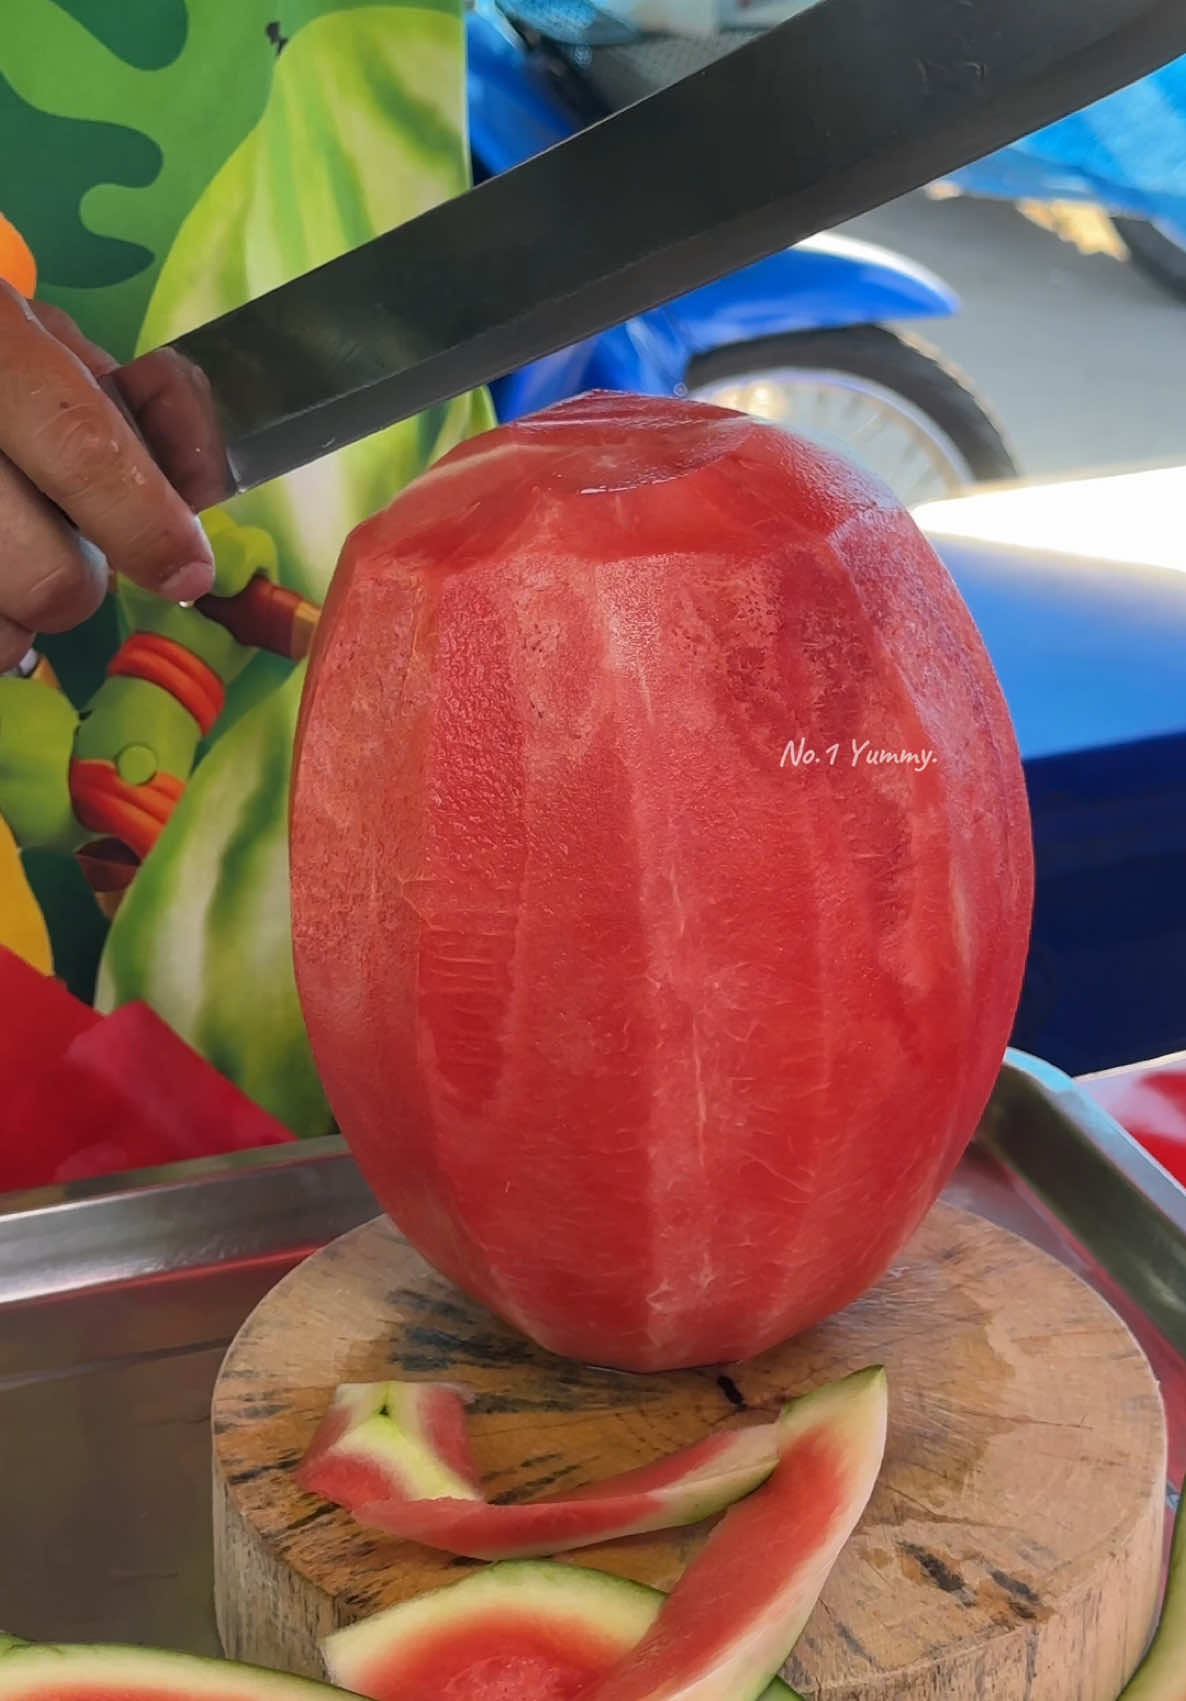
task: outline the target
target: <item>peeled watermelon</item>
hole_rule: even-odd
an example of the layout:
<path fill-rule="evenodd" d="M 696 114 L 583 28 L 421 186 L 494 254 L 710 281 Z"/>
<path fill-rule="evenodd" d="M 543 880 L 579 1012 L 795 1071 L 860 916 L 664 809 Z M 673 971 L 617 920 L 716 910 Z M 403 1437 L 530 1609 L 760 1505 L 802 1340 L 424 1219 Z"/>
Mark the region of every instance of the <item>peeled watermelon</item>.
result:
<path fill-rule="evenodd" d="M 949 1178 L 986 1105 L 1009 1034 L 1026 956 L 1033 872 L 1024 782 L 1009 713 L 971 617 L 930 545 L 888 491 L 828 453 L 751 419 L 693 402 L 593 395 L 489 433 L 456 448 L 348 541 L 320 624 L 298 734 L 291 835 L 294 936 L 299 987 L 318 1066 L 340 1125 L 383 1207 L 436 1268 L 553 1352 L 632 1370 L 744 1359 L 836 1312 L 880 1277 Z"/>

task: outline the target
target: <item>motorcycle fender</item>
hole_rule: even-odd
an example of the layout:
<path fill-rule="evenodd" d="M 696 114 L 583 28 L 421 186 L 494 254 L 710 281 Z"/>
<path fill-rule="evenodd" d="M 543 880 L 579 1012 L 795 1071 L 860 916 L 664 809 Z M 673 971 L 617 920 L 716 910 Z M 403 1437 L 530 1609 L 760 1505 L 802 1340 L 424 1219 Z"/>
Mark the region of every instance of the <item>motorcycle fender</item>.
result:
<path fill-rule="evenodd" d="M 659 311 L 684 347 L 687 357 L 774 335 L 954 315 L 959 309 L 959 298 L 933 273 L 881 248 L 849 238 L 829 235 L 811 239 L 681 297 Z"/>
<path fill-rule="evenodd" d="M 563 140 L 572 133 L 572 125 L 508 25 L 493 9 L 485 5 L 467 14 L 467 93 L 470 146 L 480 174 L 497 176 Z"/>
<path fill-rule="evenodd" d="M 585 391 L 604 390 L 660 396 L 680 391 L 689 355 L 685 342 L 662 312 L 637 317 L 594 338 L 534 362 L 490 386 L 499 421 L 505 423 Z"/>
<path fill-rule="evenodd" d="M 871 245 L 831 235 L 809 240 L 614 328 L 599 337 L 533 363 L 491 387 L 499 420 L 506 422 L 586 389 L 604 389 L 655 395 L 671 394 L 682 386 L 688 363 L 695 355 L 773 335 L 950 315 L 958 311 L 958 298 L 934 274 Z"/>

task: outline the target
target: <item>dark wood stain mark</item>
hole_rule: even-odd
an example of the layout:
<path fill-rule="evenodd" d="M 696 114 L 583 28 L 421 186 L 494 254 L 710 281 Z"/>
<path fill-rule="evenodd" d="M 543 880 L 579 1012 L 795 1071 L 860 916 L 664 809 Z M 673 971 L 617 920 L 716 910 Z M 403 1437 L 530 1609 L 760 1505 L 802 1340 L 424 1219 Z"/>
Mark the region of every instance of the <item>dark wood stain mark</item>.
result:
<path fill-rule="evenodd" d="M 900 1550 L 916 1563 L 923 1571 L 944 1593 L 961 1596 L 966 1600 L 970 1600 L 971 1594 L 965 1579 L 942 1560 L 939 1556 L 920 1546 L 900 1542 Z"/>
<path fill-rule="evenodd" d="M 286 1470 L 298 1465 L 303 1457 L 301 1452 L 285 1451 L 262 1463 L 228 1472 L 227 1480 L 233 1484 L 239 1485 L 253 1481 L 268 1474 Z"/>
<path fill-rule="evenodd" d="M 500 1492 L 489 1497 L 492 1504 L 505 1504 L 533 1498 L 573 1474 L 577 1467 L 573 1465 L 566 1465 L 530 1482 L 517 1485 L 514 1489 Z"/>
<path fill-rule="evenodd" d="M 625 1398 L 609 1393 L 602 1395 L 591 1390 L 575 1391 L 571 1399 L 563 1397 L 557 1392 L 541 1394 L 537 1396 L 511 1395 L 486 1392 L 477 1395 L 469 1402 L 468 1409 L 472 1415 L 545 1413 L 572 1412 L 583 1416 L 591 1412 L 635 1411 L 636 1405 Z"/>
<path fill-rule="evenodd" d="M 286 1526 L 286 1532 L 290 1534 L 305 1528 L 336 1513 L 337 1508 L 329 1505 L 322 1505 L 311 1512 L 299 1518 L 291 1520 Z"/>
<path fill-rule="evenodd" d="M 838 1635 L 849 1650 L 865 1661 L 871 1669 L 879 1669 L 875 1660 L 846 1622 L 836 1617 L 833 1622 Z"/>
<path fill-rule="evenodd" d="M 994 1582 L 1008 1593 L 1032 1606 L 1037 1606 L 1041 1604 L 1039 1595 L 1025 1582 L 1001 1570 L 993 1569 L 989 1572 Z"/>
<path fill-rule="evenodd" d="M 1028 1584 L 1004 1571 L 992 1568 L 989 1573 L 993 1582 L 1009 1596 L 1015 1617 L 1032 1622 L 1038 1618 L 1042 1604 L 1039 1596 Z"/>
<path fill-rule="evenodd" d="M 258 1465 L 229 1473 L 229 1481 L 233 1484 L 239 1485 L 256 1480 L 260 1477 L 269 1473 L 277 1467 L 271 1463 Z"/>
<path fill-rule="evenodd" d="M 717 1377 L 717 1385 L 729 1403 L 738 1409 L 744 1410 L 747 1406 L 746 1399 L 730 1376 L 722 1374 Z"/>
<path fill-rule="evenodd" d="M 272 1401 L 259 1401 L 245 1400 L 239 1408 L 239 1416 L 255 1419 L 268 1419 L 289 1415 L 290 1408 L 283 1403 Z"/>
<path fill-rule="evenodd" d="M 494 1367 L 522 1366 L 531 1362 L 532 1351 L 526 1342 L 520 1343 L 512 1339 L 483 1339 L 476 1337 L 465 1338 L 445 1330 L 418 1324 L 409 1328 L 405 1347 L 399 1355 L 404 1369 L 422 1368 L 430 1370 L 439 1369 L 442 1363 L 453 1365 L 464 1363 Z"/>
<path fill-rule="evenodd" d="M 433 1292 L 424 1292 L 406 1288 L 397 1288 L 388 1295 L 388 1302 L 395 1310 L 413 1312 L 446 1320 L 460 1327 L 473 1330 L 489 1327 L 490 1319 L 480 1319 L 471 1308 L 463 1303 Z"/>

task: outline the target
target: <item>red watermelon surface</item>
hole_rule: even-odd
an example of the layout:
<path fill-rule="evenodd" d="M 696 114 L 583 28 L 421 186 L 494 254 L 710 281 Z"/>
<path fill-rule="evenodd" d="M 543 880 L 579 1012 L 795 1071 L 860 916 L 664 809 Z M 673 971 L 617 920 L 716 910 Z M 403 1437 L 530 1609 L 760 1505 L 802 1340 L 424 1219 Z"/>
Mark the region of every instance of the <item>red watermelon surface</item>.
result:
<path fill-rule="evenodd" d="M 384 1208 L 433 1265 L 550 1350 L 615 1367 L 660 1369 L 746 1358 L 836 1312 L 878 1279 L 934 1200 L 974 1131 L 1001 1062 L 1021 984 L 1033 892 L 1024 780 L 1009 715 L 972 618 L 931 547 L 888 491 L 824 451 L 743 416 L 686 401 L 592 395 L 482 436 L 453 451 L 347 542 L 320 627 L 299 726 L 291 831 L 294 934 L 299 986 L 317 1063 L 341 1127 Z"/>

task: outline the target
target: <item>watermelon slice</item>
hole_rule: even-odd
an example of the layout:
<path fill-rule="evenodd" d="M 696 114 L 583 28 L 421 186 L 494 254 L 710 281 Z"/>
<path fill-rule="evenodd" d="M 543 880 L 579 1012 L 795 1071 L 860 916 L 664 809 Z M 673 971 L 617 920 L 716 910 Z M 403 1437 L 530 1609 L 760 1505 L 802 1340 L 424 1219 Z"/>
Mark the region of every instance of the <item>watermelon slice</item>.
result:
<path fill-rule="evenodd" d="M 875 1367 L 812 1392 L 792 1404 L 779 1421 L 779 1463 L 766 1485 L 722 1520 L 672 1592 L 650 1630 L 631 1653 L 585 1693 L 589 1701 L 754 1701 L 789 1656 L 841 1551 L 865 1509 L 883 1460 L 887 1421 L 887 1384 L 884 1371 Z"/>
<path fill-rule="evenodd" d="M 464 1701 L 506 1701 L 521 1695 L 536 1701 L 572 1701 L 635 1647 L 654 1623 L 664 1599 L 660 1591 L 592 1569 L 548 1562 L 507 1562 L 397 1605 L 328 1637 L 322 1645 L 326 1667 L 333 1682 L 373 1701 L 440 1701 L 440 1697 L 464 1697 Z M 775 1679 L 761 1701 L 799 1701 L 792 1690 Z"/>
<path fill-rule="evenodd" d="M 297 1474 L 303 1487 L 347 1508 L 376 1501 L 443 1497 L 453 1500 L 482 1500 L 481 1488 L 470 1451 L 462 1395 L 444 1384 L 389 1381 L 378 1384 L 341 1384 Z"/>
<path fill-rule="evenodd" d="M 171 1652 L 112 1645 L 58 1645 L 24 1644 L 12 1638 L 0 1638 L 0 1701 L 341 1701 L 340 1693 L 320 1683 L 254 1667 Z"/>
<path fill-rule="evenodd" d="M 1119 1701 L 1186 1701 L 1186 1513 L 1183 1509 L 1186 1499 L 1185 1494 L 1178 1510 L 1167 1587 L 1158 1628 L 1142 1663 L 1122 1693 Z"/>
<path fill-rule="evenodd" d="M 697 1523 L 755 1489 L 775 1468 L 777 1425 L 765 1424 L 708 1437 L 656 1462 L 553 1498 L 518 1504 L 492 1504 L 483 1499 L 467 1455 L 457 1443 L 462 1408 L 457 1394 L 438 1385 L 345 1385 L 338 1393 L 297 1475 L 303 1487 L 346 1507 L 364 1525 L 458 1555 L 480 1559 L 527 1558 L 569 1550 L 620 1537 Z M 406 1400 L 414 1389 L 412 1428 L 393 1406 L 394 1399 Z M 431 1423 L 423 1417 L 431 1402 Z"/>

